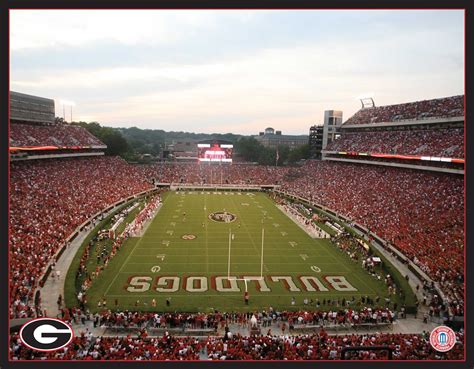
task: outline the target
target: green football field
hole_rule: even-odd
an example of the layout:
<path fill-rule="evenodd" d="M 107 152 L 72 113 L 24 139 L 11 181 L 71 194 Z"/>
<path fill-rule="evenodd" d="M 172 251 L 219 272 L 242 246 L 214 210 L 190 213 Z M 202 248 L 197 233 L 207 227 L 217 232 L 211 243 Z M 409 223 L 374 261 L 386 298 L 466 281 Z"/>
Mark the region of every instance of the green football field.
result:
<path fill-rule="evenodd" d="M 304 299 L 316 301 L 344 299 L 350 300 L 354 297 L 356 307 L 361 296 L 381 297 L 382 304 L 387 293 L 384 283 L 371 276 L 355 262 L 325 239 L 313 239 L 280 210 L 269 196 L 263 193 L 235 192 L 182 192 L 171 191 L 163 194 L 163 204 L 143 235 L 128 240 L 87 292 L 88 304 L 91 311 L 96 311 L 98 301 L 106 298 L 108 308 L 114 309 L 116 299 L 120 310 L 127 309 L 147 311 L 170 311 L 207 312 L 214 308 L 223 311 L 242 311 L 272 307 L 280 309 L 304 309 Z M 231 222 L 220 221 L 210 218 L 211 213 L 227 213 L 235 217 Z M 246 284 L 249 295 L 249 306 L 243 301 Z M 262 254 L 262 228 L 264 228 L 263 259 Z M 151 306 L 154 298 L 156 302 L 156 307 Z M 171 305 L 165 304 L 168 297 Z M 231 243 L 229 256 L 229 238 Z M 331 308 L 326 305 L 319 308 Z"/>

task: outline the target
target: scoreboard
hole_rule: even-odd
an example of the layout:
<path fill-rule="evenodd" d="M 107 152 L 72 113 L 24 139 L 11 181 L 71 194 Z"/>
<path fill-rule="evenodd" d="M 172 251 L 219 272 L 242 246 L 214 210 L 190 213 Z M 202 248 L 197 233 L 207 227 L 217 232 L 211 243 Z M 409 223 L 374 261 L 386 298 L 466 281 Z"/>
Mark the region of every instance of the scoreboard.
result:
<path fill-rule="evenodd" d="M 227 162 L 232 163 L 233 144 L 214 142 L 212 143 L 198 143 L 198 160 L 201 162 Z"/>

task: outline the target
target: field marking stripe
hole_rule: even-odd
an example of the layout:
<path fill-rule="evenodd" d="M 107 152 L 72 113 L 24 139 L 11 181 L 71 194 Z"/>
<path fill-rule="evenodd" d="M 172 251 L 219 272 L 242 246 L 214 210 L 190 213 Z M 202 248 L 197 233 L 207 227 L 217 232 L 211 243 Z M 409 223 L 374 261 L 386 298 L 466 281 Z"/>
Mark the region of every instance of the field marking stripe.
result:
<path fill-rule="evenodd" d="M 206 265 L 206 272 L 209 272 L 209 260 L 208 241 L 209 243 L 208 236 L 208 229 L 207 214 L 206 215 L 207 209 L 207 195 L 205 195 L 204 198 L 204 206 L 203 210 L 205 218 L 204 220 L 205 228 L 205 245 Z"/>
<path fill-rule="evenodd" d="M 314 244 L 314 240 L 305 232 L 292 221 L 287 214 L 282 211 L 276 206 L 275 202 L 268 197 L 269 196 L 264 196 L 264 198 L 275 211 L 275 214 L 278 214 L 276 218 L 280 218 L 282 223 L 286 222 L 288 224 L 282 226 L 287 226 L 290 228 L 295 227 L 295 232 L 299 232 L 296 234 L 301 234 L 305 236 L 309 240 Z M 302 250 L 314 255 L 314 245 L 313 248 L 309 248 L 308 250 L 304 249 Z M 307 262 L 305 259 L 301 264 L 305 264 L 311 268 L 313 262 Z M 299 244 L 294 247 L 298 249 L 298 251 L 302 251 Z M 299 254 L 294 256 L 300 258 Z M 323 256 L 313 256 L 319 258 Z M 334 258 L 331 254 L 330 257 Z M 273 219 L 276 221 L 279 219 Z M 304 273 L 301 270 L 300 273 Z M 308 259 L 312 257 L 311 255 Z M 317 245 L 320 246 L 322 245 Z M 321 264 L 322 265 L 325 263 Z"/>
<path fill-rule="evenodd" d="M 336 254 L 336 250 L 325 242 L 317 239 L 313 240 L 304 232 L 300 228 L 295 226 L 294 222 L 284 213 L 276 210 L 278 209 L 273 201 L 266 194 L 257 194 L 264 199 L 265 203 L 261 204 L 268 210 L 268 214 L 273 216 L 275 222 L 281 220 L 282 225 L 286 227 L 295 227 L 293 232 L 288 233 L 297 235 L 304 234 L 309 240 L 311 244 L 306 245 L 306 241 L 298 245 L 299 251 L 309 252 L 311 254 L 310 258 L 320 259 L 325 258 L 331 259 L 334 263 L 320 263 L 321 266 L 333 264 L 343 264 L 343 268 L 347 270 L 347 272 L 330 272 L 336 274 L 349 275 L 356 274 L 357 281 L 361 282 L 361 280 L 356 273 L 345 265 L 346 260 L 342 263 L 340 262 L 340 258 L 347 259 L 344 255 L 340 255 Z M 135 244 L 127 258 L 120 268 L 117 274 L 109 285 L 105 293 L 107 295 L 118 277 L 118 274 L 131 274 L 136 272 L 124 272 L 123 269 L 129 264 L 142 265 L 151 264 L 149 263 L 129 263 L 131 256 L 146 257 L 154 256 L 154 254 L 148 255 L 137 254 L 136 252 L 140 250 L 163 250 L 163 247 L 154 248 L 145 246 L 155 244 L 157 242 L 149 240 L 157 235 L 162 235 L 166 228 L 164 228 L 162 232 L 155 232 L 152 230 L 160 230 L 159 225 L 162 223 L 156 223 L 154 218 L 151 223 L 155 223 L 154 227 L 149 227 Z M 243 220 L 246 235 L 247 233 L 249 240 L 244 243 L 243 241 L 241 245 L 251 243 L 253 247 L 241 247 L 237 246 L 241 242 L 235 242 L 235 244 L 238 248 L 244 250 L 256 249 L 254 238 L 250 232 L 256 232 L 262 228 L 260 226 L 256 227 L 255 225 L 248 225 Z M 256 216 L 260 219 L 262 213 L 258 212 L 248 212 L 247 209 L 242 208 L 234 201 L 234 197 L 230 197 L 231 203 L 233 209 L 242 220 L 243 218 L 240 214 L 245 214 L 246 218 L 251 215 Z M 222 242 L 216 241 L 209 241 L 208 232 L 208 223 L 206 220 L 206 237 L 206 269 L 209 270 L 209 264 L 226 265 L 226 263 L 209 263 L 209 250 L 214 248 L 209 248 L 209 244 L 222 244 Z M 187 245 L 186 251 L 188 256 L 197 256 L 202 255 L 202 252 L 197 255 L 190 254 L 190 251 L 193 251 L 192 243 L 182 240 L 175 235 L 174 236 L 172 242 L 177 244 L 179 248 Z M 162 210 L 166 210 L 164 214 L 161 210 L 162 216 L 172 214 L 172 202 L 168 201 L 172 198 L 168 195 L 163 202 Z M 213 235 L 228 235 L 228 232 L 223 231 L 220 224 L 211 223 L 209 227 L 213 231 Z M 185 222 L 187 227 L 200 223 L 199 221 L 195 221 L 193 217 L 189 217 L 193 219 Z M 281 252 L 276 252 L 274 255 L 265 253 L 265 257 L 272 258 L 282 256 Z M 351 295 L 357 296 L 371 294 L 361 292 L 355 293 L 347 292 Z M 285 263 L 287 264 L 304 266 L 304 264 L 310 265 L 309 263 L 299 262 L 297 263 Z M 301 274 L 301 270 L 295 271 L 297 272 L 285 271 L 283 273 L 296 274 Z M 211 200 L 210 195 L 204 194 L 204 202 L 207 204 L 207 199 Z M 199 206 L 193 207 L 187 207 L 187 209 L 199 211 Z M 270 249 L 283 251 L 286 251 L 286 248 L 278 248 L 270 247 Z M 235 255 L 236 258 L 241 258 L 246 257 L 249 255 Z M 281 265 L 281 262 L 276 262 L 274 263 L 268 263 L 268 265 Z M 299 258 L 299 256 L 287 255 L 287 258 Z M 188 297 L 193 296 L 193 294 L 183 294 L 182 297 Z M 169 255 L 171 257 L 175 257 L 182 256 L 182 252 L 181 254 Z M 376 294 L 376 292 L 370 285 L 369 290 Z M 118 296 L 133 297 L 128 293 L 127 295 L 115 295 Z M 225 257 L 228 253 L 220 255 L 218 254 L 212 256 L 220 256 Z M 240 264 L 260 264 L 256 262 L 254 263 L 237 263 Z M 289 295 L 271 295 L 276 297 L 281 296 L 281 297 Z M 207 272 L 206 275 L 217 274 L 221 273 L 211 273 Z M 170 263 L 166 262 L 165 264 L 182 264 L 182 263 Z M 204 263 L 184 263 L 185 264 L 202 264 Z M 239 272 L 240 273 L 250 273 L 255 274 L 255 272 Z M 361 284 L 367 289 L 367 284 L 363 283 Z M 230 294 L 226 294 L 222 297 L 230 297 Z M 324 255 L 314 255 L 317 253 L 324 253 Z M 221 297 L 220 295 L 215 294 L 210 296 L 217 296 Z M 147 275 L 154 275 L 147 271 Z M 223 249 L 220 247 L 216 247 L 215 249 Z M 273 273 L 266 273 L 266 275 L 270 275 Z M 206 210 L 204 213 L 207 219 Z M 199 294 L 199 296 L 207 296 L 208 295 L 203 295 Z M 242 234 L 240 237 L 246 238 Z M 257 251 L 257 256 L 261 254 Z M 331 296 L 331 294 L 326 294 L 326 296 Z M 276 238 L 280 239 L 279 234 Z M 200 246 L 200 250 L 202 251 L 202 246 Z M 156 293 L 150 296 L 156 296 Z M 180 296 L 182 295 L 172 295 L 174 296 Z M 202 272 L 195 272 L 200 273 L 205 274 Z M 198 296 L 196 293 L 194 296 Z M 240 294 L 235 296 L 241 296 Z"/>
<path fill-rule="evenodd" d="M 256 246 L 252 236 L 247 227 L 247 226 L 240 215 L 239 213 L 239 217 L 242 219 L 241 224 L 243 224 L 247 234 L 248 234 L 251 240 L 252 245 L 253 245 L 257 255 L 260 255 L 260 259 L 262 256 L 261 250 L 260 253 L 257 246 Z M 234 198 L 231 198 L 231 200 L 233 207 L 237 209 L 237 205 L 235 205 Z M 263 226 L 262 227 L 263 229 Z"/>
<path fill-rule="evenodd" d="M 273 212 L 277 218 L 273 220 L 277 221 L 279 217 L 282 222 L 288 224 L 283 224 L 283 226 L 287 226 L 291 229 L 293 226 L 297 235 L 304 234 L 308 240 L 312 244 L 310 245 L 298 245 L 298 249 L 301 251 L 306 251 L 312 254 L 308 259 L 313 257 L 318 259 L 325 257 L 329 257 L 334 260 L 334 264 L 338 264 L 338 259 L 333 257 L 335 256 L 323 248 L 323 245 L 319 244 L 319 249 L 322 249 L 325 253 L 325 255 L 315 255 L 314 244 L 317 240 L 313 239 L 305 232 L 298 227 L 296 227 L 293 221 L 283 212 L 276 206 L 274 201 L 264 194 L 263 199 L 272 210 L 277 210 Z M 300 264 L 311 266 L 311 263 L 303 261 L 304 262 Z M 327 265 L 330 263 L 322 263 Z M 292 257 L 298 257 L 300 256 L 291 256 Z"/>

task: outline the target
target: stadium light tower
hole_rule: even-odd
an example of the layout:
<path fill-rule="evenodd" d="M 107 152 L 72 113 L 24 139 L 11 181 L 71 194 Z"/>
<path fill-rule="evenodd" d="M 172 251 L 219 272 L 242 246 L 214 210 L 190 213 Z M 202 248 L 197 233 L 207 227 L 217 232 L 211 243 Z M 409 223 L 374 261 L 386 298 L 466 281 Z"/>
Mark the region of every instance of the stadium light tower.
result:
<path fill-rule="evenodd" d="M 357 99 L 361 102 L 362 108 L 362 109 L 365 108 L 375 107 L 374 97 L 374 93 L 366 93 L 358 96 Z"/>
<path fill-rule="evenodd" d="M 70 108 L 70 122 L 72 122 L 72 107 L 76 105 L 75 102 L 67 100 L 61 99 L 60 102 L 62 104 L 63 108 L 63 117 L 66 122 L 65 115 L 65 106 L 69 106 Z"/>

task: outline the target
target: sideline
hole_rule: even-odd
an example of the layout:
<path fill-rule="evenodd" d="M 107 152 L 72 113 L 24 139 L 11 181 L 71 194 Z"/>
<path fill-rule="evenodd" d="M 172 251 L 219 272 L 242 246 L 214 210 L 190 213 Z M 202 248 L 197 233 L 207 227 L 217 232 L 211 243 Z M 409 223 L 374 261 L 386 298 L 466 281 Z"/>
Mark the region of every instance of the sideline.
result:
<path fill-rule="evenodd" d="M 319 233 L 315 230 L 305 226 L 305 225 L 300 222 L 294 214 L 288 211 L 287 212 L 283 205 L 275 204 L 277 208 L 281 211 L 312 238 L 315 239 L 329 239 L 330 237 L 328 233 L 316 225 L 316 226 L 319 230 Z"/>
<path fill-rule="evenodd" d="M 108 286 L 104 293 L 104 296 L 108 295 L 108 293 L 110 289 L 115 282 L 120 273 L 121 273 L 124 266 L 127 265 L 128 261 L 137 247 L 141 242 L 143 238 L 143 235 L 148 228 L 151 223 L 155 218 L 162 206 L 162 202 L 160 202 L 152 217 L 146 221 L 139 234 L 140 235 L 138 235 L 132 238 L 140 238 L 135 244 L 133 248 L 130 252 L 128 256 L 121 266 L 119 270 L 116 274 L 112 281 Z"/>
<path fill-rule="evenodd" d="M 56 262 L 55 269 L 51 272 L 42 288 L 39 288 L 41 299 L 41 308 L 43 313 L 46 312 L 45 316 L 50 317 L 58 317 L 60 314 L 60 310 L 58 309 L 57 300 L 60 294 L 62 297 L 64 307 L 65 299 L 64 287 L 67 274 L 70 266 L 83 242 L 94 228 L 102 221 L 98 219 L 94 219 L 83 230 L 78 233 L 77 237 L 69 244 Z M 102 213 L 102 217 L 105 218 L 114 213 L 124 205 L 122 202 L 106 212 Z M 54 276 L 59 269 L 60 277 Z M 135 198 L 134 200 L 139 200 L 139 198 Z M 155 189 L 150 190 L 154 191 Z"/>
<path fill-rule="evenodd" d="M 402 319 L 398 319 L 391 325 L 368 328 L 360 327 L 357 328 L 331 325 L 325 325 L 326 333 L 331 336 L 342 335 L 349 335 L 353 334 L 362 335 L 366 334 L 370 335 L 383 333 L 398 334 L 420 334 L 431 331 L 439 324 L 434 321 L 423 322 L 408 313 L 407 318 Z M 126 337 L 129 333 L 133 337 L 137 337 L 140 329 L 136 328 L 124 329 L 123 332 L 117 331 L 111 332 L 104 326 L 98 326 L 94 328 L 92 320 L 85 320 L 85 324 L 82 324 L 79 318 L 77 323 L 71 323 L 76 336 L 80 336 L 82 333 L 96 337 L 102 336 L 111 337 Z M 286 322 L 287 330 L 283 333 L 281 322 L 271 322 L 267 327 L 260 326 L 262 335 L 266 335 L 270 328 L 273 335 L 281 336 L 290 334 L 295 335 L 318 334 L 320 329 L 319 326 L 305 329 L 303 325 L 295 325 L 296 329 L 290 332 L 288 330 L 288 322 Z M 206 338 L 210 336 L 223 337 L 225 330 L 220 324 L 217 331 L 210 334 L 207 332 L 197 336 L 195 332 L 183 330 L 182 328 L 172 328 L 168 326 L 165 328 L 159 329 L 155 332 L 148 330 L 149 337 L 161 337 L 162 333 L 167 330 L 174 336 L 191 336 L 200 339 Z M 233 334 L 240 334 L 244 336 L 249 336 L 251 332 L 248 324 L 231 323 L 227 326 Z"/>

